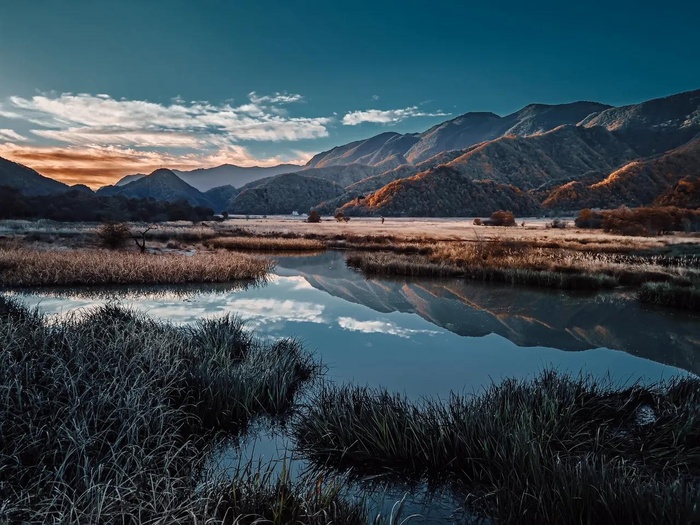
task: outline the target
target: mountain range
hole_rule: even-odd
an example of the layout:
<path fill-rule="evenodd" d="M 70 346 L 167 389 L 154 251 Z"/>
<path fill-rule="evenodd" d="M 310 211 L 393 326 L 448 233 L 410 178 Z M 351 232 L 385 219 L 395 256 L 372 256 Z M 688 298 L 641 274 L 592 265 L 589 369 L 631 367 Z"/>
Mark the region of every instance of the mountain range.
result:
<path fill-rule="evenodd" d="M 184 199 L 193 205 L 242 214 L 278 214 L 315 209 L 327 214 L 339 211 L 351 215 L 462 216 L 485 215 L 497 209 L 508 209 L 519 215 L 535 215 L 547 210 L 572 211 L 587 207 L 639 206 L 665 202 L 691 206 L 700 200 L 696 193 L 700 187 L 700 89 L 622 107 L 615 107 L 590 101 L 556 105 L 532 104 L 506 117 L 484 112 L 463 114 L 420 133 L 401 134 L 390 132 L 337 147 L 313 156 L 304 167 L 288 164 L 265 168 L 246 168 L 230 165 L 190 171 L 159 169 L 149 175 L 128 175 L 113 186 L 98 189 L 98 194 L 173 201 Z M 0 186 L 10 186 L 24 192 L 65 192 L 69 187 L 7 160 L 0 162 Z"/>

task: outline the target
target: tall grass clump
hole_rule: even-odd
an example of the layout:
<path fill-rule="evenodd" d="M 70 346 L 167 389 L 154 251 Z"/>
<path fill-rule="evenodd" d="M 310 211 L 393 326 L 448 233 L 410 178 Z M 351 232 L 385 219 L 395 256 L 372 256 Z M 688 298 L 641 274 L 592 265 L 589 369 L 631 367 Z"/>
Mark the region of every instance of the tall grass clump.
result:
<path fill-rule="evenodd" d="M 107 250 L 88 250 L 82 249 L 59 251 L 53 251 L 19 248 L 0 250 L 0 286 L 9 287 L 150 284 L 222 283 L 240 280 L 263 280 L 272 268 L 273 263 L 266 259 L 223 251 L 214 253 L 199 253 L 194 255 L 168 254 L 142 254 L 130 252 L 115 254 Z"/>
<path fill-rule="evenodd" d="M 319 466 L 348 470 L 358 476 L 380 476 L 445 485 L 464 492 L 469 508 L 500 523 L 692 523 L 700 517 L 700 380 L 685 378 L 650 387 L 636 385 L 620 388 L 585 377 L 575 378 L 547 370 L 531 382 L 507 380 L 475 396 L 452 395 L 446 400 L 425 400 L 416 404 L 387 391 L 351 386 L 324 386 L 295 421 L 294 427 L 299 448 Z"/>
<path fill-rule="evenodd" d="M 638 299 L 642 302 L 664 306 L 668 306 L 698 311 L 700 310 L 700 285 L 696 284 L 689 286 L 683 286 L 676 284 L 664 282 L 658 283 L 644 283 L 638 293 Z"/>
<path fill-rule="evenodd" d="M 288 410 L 298 389 L 319 368 L 295 341 L 283 340 L 267 346 L 251 337 L 235 317 L 203 322 L 190 328 L 175 327 L 122 307 L 107 305 L 82 314 L 50 319 L 15 302 L 0 297 L 0 522 L 63 523 L 185 523 L 215 515 L 221 494 L 200 488 L 208 453 L 221 438 L 244 429 L 251 419 L 261 414 L 282 415 Z"/>
<path fill-rule="evenodd" d="M 205 242 L 206 246 L 218 249 L 239 250 L 268 251 L 316 251 L 325 250 L 326 247 L 324 243 L 318 240 L 298 238 L 268 237 L 259 236 L 254 237 L 249 236 L 245 237 L 220 237 Z"/>

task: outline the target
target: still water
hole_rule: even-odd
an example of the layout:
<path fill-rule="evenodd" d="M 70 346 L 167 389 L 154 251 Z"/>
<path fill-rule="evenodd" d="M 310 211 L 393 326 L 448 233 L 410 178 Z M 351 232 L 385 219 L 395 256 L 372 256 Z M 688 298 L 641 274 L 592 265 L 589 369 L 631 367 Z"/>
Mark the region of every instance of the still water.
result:
<path fill-rule="evenodd" d="M 315 256 L 279 257 L 275 274 L 266 285 L 241 289 L 218 286 L 172 289 L 167 288 L 83 290 L 76 289 L 20 293 L 22 300 L 46 312 L 59 315 L 115 300 L 178 324 L 230 313 L 238 313 L 259 336 L 269 338 L 296 337 L 327 366 L 326 379 L 340 383 L 349 382 L 400 392 L 415 400 L 427 396 L 445 397 L 452 391 L 472 393 L 504 377 L 530 378 L 544 368 L 607 377 L 621 384 L 637 381 L 649 382 L 689 373 L 700 375 L 700 317 L 696 314 L 647 306 L 636 302 L 631 292 L 577 293 L 467 282 L 457 279 L 410 280 L 368 279 L 346 267 L 342 253 L 330 252 Z M 218 458 L 222 470 L 256 459 L 279 461 L 292 458 L 293 442 L 283 429 L 262 427 Z M 421 512 L 429 522 L 460 522 L 450 517 L 450 502 L 444 499 L 424 505 L 421 490 L 412 490 L 406 512 Z M 393 502 L 401 498 L 403 487 L 389 487 L 373 503 L 378 511 L 389 512 Z M 303 458 L 295 460 L 298 468 L 305 467 Z"/>

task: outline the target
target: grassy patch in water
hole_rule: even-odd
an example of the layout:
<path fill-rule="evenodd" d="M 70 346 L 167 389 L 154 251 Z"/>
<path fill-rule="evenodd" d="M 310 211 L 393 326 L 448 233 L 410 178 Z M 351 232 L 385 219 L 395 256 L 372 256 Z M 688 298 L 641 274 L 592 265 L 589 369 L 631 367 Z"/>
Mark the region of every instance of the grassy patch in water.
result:
<path fill-rule="evenodd" d="M 638 299 L 643 302 L 653 304 L 687 309 L 691 310 L 700 311 L 700 284 L 696 284 L 689 286 L 685 286 L 669 283 L 644 283 L 638 293 Z"/>
<path fill-rule="evenodd" d="M 688 378 L 650 387 L 637 385 L 621 389 L 586 378 L 574 378 L 548 371 L 529 383 L 507 380 L 475 396 L 452 395 L 447 401 L 431 400 L 415 403 L 385 391 L 352 386 L 324 386 L 294 423 L 299 449 L 320 466 L 348 470 L 358 476 L 382 475 L 408 481 L 422 481 L 457 488 L 467 494 L 466 502 L 474 510 L 501 523 L 690 523 L 700 518 L 700 381 Z"/>
<path fill-rule="evenodd" d="M 245 523 L 241 515 L 258 512 L 267 515 L 275 502 L 250 476 L 237 476 L 226 486 L 261 503 L 255 506 L 223 494 L 220 486 L 206 481 L 204 466 L 211 451 L 221 438 L 244 429 L 250 420 L 260 414 L 283 415 L 289 410 L 298 389 L 316 373 L 319 367 L 297 342 L 288 339 L 265 345 L 251 336 L 236 318 L 205 320 L 191 327 L 176 327 L 120 307 L 106 306 L 63 318 L 49 318 L 4 298 L 0 300 L 0 522 L 75 523 Z M 336 510 L 337 523 L 345 523 L 344 516 L 354 517 L 362 510 L 340 500 L 338 493 L 314 500 L 314 512 Z M 291 495 L 283 507 L 308 505 L 307 494 L 290 485 Z"/>
<path fill-rule="evenodd" d="M 325 250 L 326 246 L 323 242 L 312 239 L 294 238 L 251 236 L 237 236 L 233 237 L 220 237 L 204 242 L 205 246 L 218 249 L 237 250 L 268 251 L 316 251 Z"/>
<path fill-rule="evenodd" d="M 524 268 L 505 268 L 486 265 L 459 265 L 448 261 L 426 257 L 401 255 L 394 253 L 354 253 L 347 257 L 347 265 L 359 269 L 369 275 L 396 275 L 414 277 L 463 277 L 474 281 L 499 282 L 564 289 L 575 289 L 594 290 L 614 287 L 620 283 L 617 278 L 604 274 L 597 274 L 586 272 L 558 271 Z"/>

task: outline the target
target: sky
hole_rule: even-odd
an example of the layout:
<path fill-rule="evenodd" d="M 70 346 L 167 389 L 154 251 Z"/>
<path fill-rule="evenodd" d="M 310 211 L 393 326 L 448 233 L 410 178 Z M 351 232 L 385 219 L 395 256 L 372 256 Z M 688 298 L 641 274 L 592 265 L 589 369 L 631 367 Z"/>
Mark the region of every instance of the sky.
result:
<path fill-rule="evenodd" d="M 160 167 L 191 169 L 228 163 L 246 166 L 305 162 L 315 153 L 388 131 L 417 132 L 469 111 L 491 111 L 503 116 L 531 103 L 562 103 L 587 99 L 619 106 L 700 88 L 700 39 L 697 35 L 700 2 L 679 1 L 495 2 L 392 0 L 197 0 L 65 0 L 0 1 L 0 155 L 70 184 L 84 183 L 94 187 L 112 183 L 125 174 L 149 172 Z"/>

